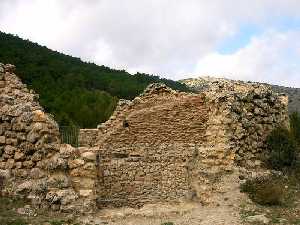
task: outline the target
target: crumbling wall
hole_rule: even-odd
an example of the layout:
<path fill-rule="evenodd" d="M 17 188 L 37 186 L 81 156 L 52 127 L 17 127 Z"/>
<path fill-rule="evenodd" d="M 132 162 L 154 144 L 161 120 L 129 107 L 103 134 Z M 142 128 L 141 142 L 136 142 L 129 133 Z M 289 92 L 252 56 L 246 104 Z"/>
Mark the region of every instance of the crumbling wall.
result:
<path fill-rule="evenodd" d="M 98 129 L 81 129 L 79 130 L 78 141 L 78 145 L 82 147 L 90 147 L 94 146 L 95 143 L 97 138 L 98 133 Z"/>
<path fill-rule="evenodd" d="M 41 181 L 45 178 L 47 173 L 43 168 L 41 161 L 59 150 L 60 142 L 58 128 L 54 120 L 43 112 L 43 110 L 37 101 L 38 97 L 35 93 L 26 87 L 13 72 L 15 66 L 0 64 L 0 168 L 2 173 L 7 177 L 14 177 L 16 182 L 12 184 L 18 186 L 18 181 L 24 179 L 31 179 Z"/>
<path fill-rule="evenodd" d="M 250 167 L 260 166 L 260 160 L 267 151 L 265 142 L 266 138 L 273 129 L 279 126 L 289 127 L 288 106 L 288 97 L 284 94 L 277 93 L 273 92 L 270 86 L 257 83 L 248 83 L 237 81 L 219 81 L 210 85 L 209 90 L 205 92 L 212 106 L 216 111 L 220 111 L 218 114 L 222 116 L 227 138 L 230 142 L 231 147 L 235 155 L 235 162 L 239 165 L 252 168 Z"/>
<path fill-rule="evenodd" d="M 121 102 L 111 119 L 106 123 L 101 128 L 97 145 L 99 148 L 99 167 L 100 175 L 97 196 L 99 205 L 112 205 L 117 206 L 124 205 L 137 206 L 149 202 L 178 200 L 190 195 L 190 178 L 187 172 L 187 166 L 193 159 L 195 151 L 196 145 L 200 145 L 205 142 L 205 135 L 207 116 L 207 110 L 205 104 L 203 95 L 189 95 L 182 93 L 178 93 L 165 87 L 157 86 L 153 85 L 146 90 L 144 95 L 137 98 L 132 102 Z"/>
<path fill-rule="evenodd" d="M 259 167 L 261 163 L 261 154 L 266 152 L 265 138 L 273 128 L 282 124 L 287 125 L 288 118 L 286 97 L 275 93 L 264 85 L 235 82 L 225 85 L 215 84 L 201 94 L 178 93 L 162 85 L 150 85 L 143 94 L 132 101 L 121 101 L 111 119 L 100 126 L 98 140 L 95 146 L 99 148 L 99 182 L 97 190 L 98 204 L 103 205 L 129 205 L 136 206 L 145 202 L 174 201 L 185 198 L 196 198 L 205 203 L 209 202 L 212 195 L 217 192 L 219 188 L 218 183 L 222 176 L 232 172 L 235 166 L 239 165 L 249 168 Z"/>
<path fill-rule="evenodd" d="M 72 212 L 81 211 L 88 211 L 93 208 L 95 188 L 93 183 L 96 179 L 96 169 L 95 171 L 96 159 L 95 154 L 84 148 L 76 149 L 69 145 L 60 144 L 60 138 L 58 126 L 51 116 L 45 113 L 38 102 L 38 95 L 28 89 L 14 73 L 14 66 L 10 65 L 4 65 L 0 63 L 0 176 L 5 178 L 1 193 L 5 195 L 19 195 L 29 198 L 36 207 L 47 207 L 52 209 Z"/>
<path fill-rule="evenodd" d="M 194 164 L 193 175 L 193 187 L 199 199 L 204 203 L 208 203 L 212 200 L 212 195 L 222 189 L 219 182 L 223 176 L 234 171 L 238 166 L 250 170 L 254 170 L 261 168 L 262 160 L 268 152 L 266 145 L 266 138 L 273 129 L 278 126 L 284 126 L 288 127 L 288 100 L 285 95 L 274 93 L 268 86 L 256 83 L 246 83 L 237 81 L 223 82 L 218 81 L 210 85 L 208 89 L 202 92 L 206 97 L 206 103 L 209 110 L 209 118 L 207 122 L 206 137 L 206 143 L 198 150 L 198 157 Z"/>
<path fill-rule="evenodd" d="M 21 195 L 31 199 L 36 206 L 71 212 L 88 212 L 94 208 L 97 199 L 98 206 L 138 206 L 148 203 L 163 201 L 178 201 L 182 199 L 197 199 L 204 203 L 209 203 L 212 195 L 220 190 L 220 179 L 233 171 L 237 165 L 247 168 L 261 167 L 260 159 L 266 152 L 265 138 L 276 126 L 283 125 L 288 126 L 287 97 L 276 93 L 264 85 L 238 82 L 216 83 L 200 94 L 186 93 L 179 93 L 160 84 L 150 85 L 143 94 L 132 101 L 121 100 L 113 115 L 106 123 L 99 125 L 98 129 L 82 130 L 80 136 L 83 147 L 77 148 L 60 143 L 58 126 L 51 116 L 46 114 L 38 102 L 38 96 L 26 87 L 13 72 L 14 66 L 0 64 L 0 176 L 5 178 L 5 186 L 1 192 L 3 194 Z"/>

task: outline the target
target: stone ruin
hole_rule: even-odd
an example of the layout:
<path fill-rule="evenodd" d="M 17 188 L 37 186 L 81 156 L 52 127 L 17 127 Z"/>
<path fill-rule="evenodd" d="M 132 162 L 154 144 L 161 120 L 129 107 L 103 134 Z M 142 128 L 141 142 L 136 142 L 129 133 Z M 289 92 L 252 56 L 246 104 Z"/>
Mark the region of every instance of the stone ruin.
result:
<path fill-rule="evenodd" d="M 38 102 L 38 96 L 26 87 L 14 73 L 14 66 L 0 64 L 0 176 L 4 178 L 4 187 L 1 194 L 26 196 L 36 207 L 45 207 L 66 212 L 90 212 L 97 207 L 141 206 L 146 203 L 171 202 L 194 200 L 203 203 L 209 203 L 212 195 L 217 192 L 221 177 L 229 175 L 237 166 L 249 170 L 262 167 L 261 159 L 267 151 L 265 140 L 268 134 L 276 127 L 282 125 L 288 127 L 288 101 L 287 96 L 275 93 L 266 85 L 240 82 L 216 83 L 201 93 L 189 93 L 177 92 L 161 84 L 153 84 L 147 87 L 143 94 L 130 101 L 121 99 L 113 115 L 96 129 L 81 129 L 79 137 L 80 147 L 76 148 L 66 144 L 61 144 L 58 126 L 51 116 L 46 114 Z"/>
<path fill-rule="evenodd" d="M 0 178 L 4 179 L 4 188 L 0 190 L 2 195 L 17 196 L 24 196 L 32 200 L 33 204 L 38 207 L 43 207 L 70 212 L 78 211 L 85 212 L 89 212 L 94 206 L 94 196 L 91 192 L 92 187 L 96 181 L 96 153 L 89 152 L 85 149 L 76 149 L 69 145 L 60 143 L 59 127 L 50 114 L 46 114 L 38 102 L 38 95 L 28 89 L 14 73 L 14 66 L 0 64 Z"/>

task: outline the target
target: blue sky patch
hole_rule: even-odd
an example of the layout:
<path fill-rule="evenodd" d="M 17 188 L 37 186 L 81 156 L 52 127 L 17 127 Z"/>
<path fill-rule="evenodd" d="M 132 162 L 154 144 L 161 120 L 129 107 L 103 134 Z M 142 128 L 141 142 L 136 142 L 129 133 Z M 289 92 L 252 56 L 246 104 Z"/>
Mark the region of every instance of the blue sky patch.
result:
<path fill-rule="evenodd" d="M 231 54 L 244 47 L 250 42 L 253 36 L 257 36 L 263 33 L 268 29 L 283 32 L 291 31 L 300 30 L 300 17 L 289 17 L 283 16 L 281 17 L 268 18 L 271 19 L 266 24 L 262 23 L 261 25 L 247 24 L 241 26 L 238 32 L 234 35 L 226 38 L 218 45 L 217 50 L 220 54 Z"/>
<path fill-rule="evenodd" d="M 230 54 L 247 45 L 250 41 L 252 37 L 260 34 L 264 31 L 263 29 L 259 27 L 254 25 L 249 24 L 247 25 L 243 25 L 237 33 L 233 36 L 224 39 L 219 45 L 217 49 L 218 52 L 222 54 Z"/>

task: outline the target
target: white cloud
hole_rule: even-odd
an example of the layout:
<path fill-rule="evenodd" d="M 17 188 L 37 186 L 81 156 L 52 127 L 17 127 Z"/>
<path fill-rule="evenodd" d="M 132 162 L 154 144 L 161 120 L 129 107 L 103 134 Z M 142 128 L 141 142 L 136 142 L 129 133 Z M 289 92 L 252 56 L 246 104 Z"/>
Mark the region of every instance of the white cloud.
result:
<path fill-rule="evenodd" d="M 223 62 L 225 60 L 223 56 L 212 52 L 216 50 L 218 44 L 227 37 L 234 35 L 242 24 L 254 24 L 266 29 L 273 25 L 274 18 L 281 16 L 299 17 L 300 0 L 294 0 L 180 0 L 176 1 L 171 0 L 65 0 L 0 0 L 0 30 L 16 34 L 65 53 L 70 54 L 95 63 L 128 70 L 133 72 L 138 71 L 158 74 L 175 79 L 182 78 L 182 74 L 189 74 L 193 72 L 198 61 L 205 60 L 211 63 L 215 60 Z M 239 75 L 239 71 L 230 71 Z M 244 64 L 248 63 L 244 59 Z"/>
<path fill-rule="evenodd" d="M 254 37 L 247 46 L 231 54 L 222 54 L 215 52 L 209 54 L 199 60 L 193 76 L 202 75 L 209 75 L 219 77 L 225 77 L 233 79 L 250 80 L 254 81 L 267 82 L 276 84 L 280 84 L 288 86 L 300 86 L 299 71 L 300 73 L 300 56 L 299 52 L 300 44 L 298 41 L 300 36 L 300 31 L 293 31 L 282 33 L 273 31 L 269 31 L 259 37 Z"/>

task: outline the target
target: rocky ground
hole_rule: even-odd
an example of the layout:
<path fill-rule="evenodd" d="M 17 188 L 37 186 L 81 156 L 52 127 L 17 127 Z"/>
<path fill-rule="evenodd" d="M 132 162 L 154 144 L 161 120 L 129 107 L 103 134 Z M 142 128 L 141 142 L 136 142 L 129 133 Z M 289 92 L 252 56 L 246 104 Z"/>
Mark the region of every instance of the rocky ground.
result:
<path fill-rule="evenodd" d="M 300 224 L 300 188 L 298 176 L 290 176 L 287 181 L 286 186 L 286 198 L 282 205 L 278 206 L 262 206 L 254 203 L 248 198 L 246 194 L 240 192 L 240 179 L 236 172 L 222 180 L 221 184 L 222 188 L 218 194 L 216 194 L 209 205 L 202 205 L 196 202 L 184 202 L 176 204 L 150 204 L 138 209 L 129 208 L 107 209 L 102 209 L 92 215 L 82 216 L 58 213 L 42 210 L 35 210 L 30 207 L 26 201 L 20 199 L 16 199 L 0 197 L 0 225 L 64 225 L 97 225 L 95 224 L 104 225 L 259 225 L 266 224 L 271 225 L 275 224 L 288 225 Z"/>

